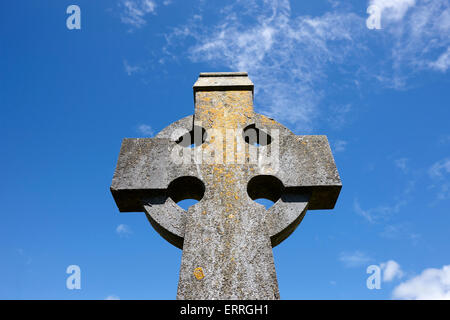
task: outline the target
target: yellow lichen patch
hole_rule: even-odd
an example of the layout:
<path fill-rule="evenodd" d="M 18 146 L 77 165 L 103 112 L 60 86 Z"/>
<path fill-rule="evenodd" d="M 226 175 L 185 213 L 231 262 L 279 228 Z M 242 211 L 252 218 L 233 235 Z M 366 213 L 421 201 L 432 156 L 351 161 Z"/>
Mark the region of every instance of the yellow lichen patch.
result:
<path fill-rule="evenodd" d="M 207 163 L 201 168 L 207 187 L 217 190 L 214 195 L 222 206 L 221 213 L 226 232 L 235 226 L 239 221 L 237 212 L 243 206 L 246 199 L 243 192 L 238 191 L 241 182 L 246 176 L 249 169 L 245 161 L 248 151 L 242 140 L 242 130 L 252 122 L 255 117 L 253 109 L 253 99 L 252 92 L 248 90 L 236 91 L 196 91 L 196 99 L 195 120 L 208 131 L 207 143 L 209 147 L 204 150 L 214 159 L 213 163 Z M 208 211 L 208 215 L 213 214 Z"/>
<path fill-rule="evenodd" d="M 251 92 L 247 91 L 229 91 L 227 92 L 198 92 L 197 94 L 196 117 L 201 121 L 207 121 L 212 128 L 222 129 L 225 128 L 236 128 L 240 125 L 245 124 L 247 120 L 253 116 L 253 105 Z"/>
<path fill-rule="evenodd" d="M 271 127 L 276 124 L 276 121 L 273 119 L 267 117 L 263 115 L 261 115 L 260 119 L 262 124 L 266 125 Z"/>
<path fill-rule="evenodd" d="M 193 273 L 197 280 L 202 280 L 205 276 L 202 268 L 201 267 L 197 267 L 194 271 Z"/>
<path fill-rule="evenodd" d="M 206 210 L 205 210 L 201 213 L 204 215 L 206 215 Z"/>

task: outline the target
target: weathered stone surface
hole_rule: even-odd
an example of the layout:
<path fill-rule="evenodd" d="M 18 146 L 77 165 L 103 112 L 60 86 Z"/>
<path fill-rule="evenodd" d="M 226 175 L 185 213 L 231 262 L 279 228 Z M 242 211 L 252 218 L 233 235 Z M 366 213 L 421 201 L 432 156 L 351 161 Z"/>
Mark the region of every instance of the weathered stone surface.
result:
<path fill-rule="evenodd" d="M 200 73 L 199 78 L 196 82 L 193 87 L 194 91 L 194 100 L 196 103 L 196 93 L 199 91 L 220 91 L 243 90 L 249 90 L 253 94 L 254 85 L 248 77 L 246 72 L 219 72 L 217 73 Z"/>
<path fill-rule="evenodd" d="M 176 122 L 161 131 L 155 138 L 141 139 L 124 139 L 111 188 L 112 193 L 120 211 L 144 211 L 153 227 L 168 241 L 183 250 L 177 299 L 280 299 L 272 253 L 272 248 L 287 238 L 300 223 L 308 209 L 330 209 L 334 207 L 341 188 L 341 183 L 326 136 L 296 136 L 288 129 L 272 119 L 255 113 L 253 109 L 253 85 L 245 73 L 202 73 L 194 86 L 195 113 Z M 188 197 L 200 201 L 185 211 L 175 203 Z M 253 201 L 258 198 L 266 198 L 276 202 L 269 210 Z M 174 150 L 189 156 L 190 162 L 174 162 Z M 255 132 L 260 133 L 256 141 L 251 134 Z"/>

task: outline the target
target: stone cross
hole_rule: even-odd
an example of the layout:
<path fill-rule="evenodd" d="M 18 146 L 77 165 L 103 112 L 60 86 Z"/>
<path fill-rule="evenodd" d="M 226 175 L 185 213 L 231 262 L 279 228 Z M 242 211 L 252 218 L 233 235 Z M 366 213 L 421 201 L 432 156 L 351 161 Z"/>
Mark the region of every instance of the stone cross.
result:
<path fill-rule="evenodd" d="M 111 187 L 112 194 L 121 212 L 145 212 L 150 223 L 162 237 L 175 246 L 183 250 L 178 288 L 177 299 L 280 299 L 273 257 L 272 248 L 287 238 L 301 222 L 307 210 L 333 209 L 342 186 L 326 136 L 316 135 L 295 135 L 288 129 L 272 119 L 254 112 L 253 105 L 253 84 L 244 72 L 229 73 L 202 73 L 194 86 L 195 113 L 169 125 L 153 138 L 129 139 L 123 140 L 117 165 Z M 199 201 L 186 211 L 175 203 L 185 199 L 195 199 Z M 275 203 L 268 209 L 253 200 L 265 197 Z"/>

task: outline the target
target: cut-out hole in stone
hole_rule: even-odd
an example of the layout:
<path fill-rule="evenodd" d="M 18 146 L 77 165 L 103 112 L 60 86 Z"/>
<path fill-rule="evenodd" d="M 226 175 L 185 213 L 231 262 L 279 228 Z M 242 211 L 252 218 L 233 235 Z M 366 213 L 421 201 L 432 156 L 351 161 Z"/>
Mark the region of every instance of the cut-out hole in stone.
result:
<path fill-rule="evenodd" d="M 281 181 L 277 178 L 273 176 L 267 175 L 260 175 L 252 178 L 249 182 L 247 186 L 247 192 L 249 196 L 252 200 L 259 200 L 255 202 L 262 204 L 267 208 L 268 208 L 272 205 L 279 200 L 282 194 L 284 187 Z"/>
<path fill-rule="evenodd" d="M 194 126 L 194 129 L 178 138 L 176 141 L 176 143 L 184 147 L 194 148 L 202 144 L 206 141 L 207 137 L 207 135 L 206 130 L 202 127 L 198 126 Z"/>
<path fill-rule="evenodd" d="M 262 205 L 265 206 L 266 209 L 268 209 L 273 206 L 275 202 L 272 201 L 268 199 L 262 198 L 257 199 L 253 200 L 257 203 Z"/>
<path fill-rule="evenodd" d="M 184 176 L 176 179 L 171 182 L 167 190 L 168 196 L 176 203 L 181 207 L 186 210 L 192 205 L 199 201 L 203 198 L 205 190 L 205 186 L 203 182 L 199 179 L 195 177 L 191 176 Z"/>
<path fill-rule="evenodd" d="M 258 128 L 257 128 L 255 124 L 252 124 L 243 129 L 243 137 L 245 142 L 251 145 L 259 147 L 260 146 L 264 146 L 268 145 L 272 142 L 272 138 L 269 134 L 262 130 Z"/>
<path fill-rule="evenodd" d="M 197 201 L 199 200 L 191 199 L 186 199 L 178 202 L 177 205 L 181 207 L 183 209 L 187 211 L 189 208 L 199 202 Z"/>

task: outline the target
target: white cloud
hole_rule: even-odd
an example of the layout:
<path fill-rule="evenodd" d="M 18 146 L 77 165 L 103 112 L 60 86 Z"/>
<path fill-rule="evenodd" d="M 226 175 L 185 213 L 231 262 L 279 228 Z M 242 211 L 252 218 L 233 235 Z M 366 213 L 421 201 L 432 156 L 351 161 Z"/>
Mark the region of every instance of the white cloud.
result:
<path fill-rule="evenodd" d="M 394 162 L 396 166 L 397 167 L 403 171 L 403 173 L 408 173 L 409 170 L 408 163 L 409 160 L 406 158 L 402 158 L 394 160 Z"/>
<path fill-rule="evenodd" d="M 120 297 L 119 297 L 115 295 L 111 295 L 107 296 L 104 300 L 120 300 Z"/>
<path fill-rule="evenodd" d="M 385 226 L 383 231 L 380 234 L 381 237 L 388 239 L 393 239 L 397 240 L 402 239 L 411 241 L 413 245 L 418 243 L 421 237 L 421 235 L 413 231 L 411 231 L 411 228 L 408 223 L 398 223 L 396 224 L 389 224 Z"/>
<path fill-rule="evenodd" d="M 450 199 L 450 183 L 446 182 L 447 183 L 443 183 L 440 187 L 440 189 L 437 195 L 437 199 L 439 200 L 443 200 Z"/>
<path fill-rule="evenodd" d="M 415 4 L 415 0 L 370 0 L 369 4 L 377 7 L 380 11 L 382 18 L 387 20 L 394 21 L 398 21 L 402 19 L 409 8 L 413 7 Z"/>
<path fill-rule="evenodd" d="M 427 299 L 446 300 L 450 300 L 450 265 L 446 265 L 439 269 L 432 268 L 426 269 L 419 275 L 400 284 L 393 290 L 393 298 L 398 299 L 429 300 Z"/>
<path fill-rule="evenodd" d="M 450 135 L 444 135 L 440 137 L 438 143 L 440 145 L 445 145 L 450 143 Z"/>
<path fill-rule="evenodd" d="M 432 179 L 436 181 L 436 184 L 431 186 L 431 188 L 438 188 L 437 195 L 437 200 L 443 200 L 450 199 L 450 183 L 449 179 L 450 173 L 450 158 L 446 158 L 437 162 L 432 165 L 428 171 L 429 175 Z"/>
<path fill-rule="evenodd" d="M 339 259 L 345 266 L 350 268 L 363 266 L 372 261 L 372 258 L 371 258 L 364 253 L 359 251 L 356 251 L 352 253 L 344 252 L 340 254 Z"/>
<path fill-rule="evenodd" d="M 120 235 L 121 236 L 127 236 L 133 233 L 131 229 L 128 225 L 124 224 L 119 224 L 116 229 L 116 233 Z"/>
<path fill-rule="evenodd" d="M 438 70 L 445 73 L 450 66 L 450 47 L 448 47 L 446 52 L 445 52 L 435 61 L 430 62 L 430 64 L 429 64 L 431 68 Z"/>
<path fill-rule="evenodd" d="M 447 0 L 416 0 L 414 6 L 408 1 L 397 1 L 391 3 L 396 3 L 394 12 L 397 12 L 390 16 L 392 18 L 385 20 L 389 23 L 383 27 L 383 35 L 391 37 L 392 47 L 391 54 L 393 70 L 393 81 L 402 86 L 406 78 L 419 71 L 428 69 L 437 70 L 444 72 L 447 70 L 449 62 L 450 30 L 450 2 Z M 380 2 L 389 2 L 384 0 Z"/>
<path fill-rule="evenodd" d="M 332 6 L 331 11 L 320 16 L 292 15 L 289 0 L 239 1 L 227 2 L 218 13 L 207 7 L 209 19 L 198 19 L 205 14 L 205 2 L 200 2 L 196 14 L 188 18 L 188 22 L 173 28 L 171 33 L 166 35 L 167 45 L 162 50 L 167 56 L 176 60 L 180 57 L 171 53 L 173 47 L 187 48 L 188 56 L 192 61 L 206 63 L 213 68 L 248 72 L 255 85 L 255 107 L 257 111 L 270 116 L 287 125 L 292 125 L 295 131 L 308 132 L 314 128 L 319 119 L 328 121 L 339 126 L 348 118 L 350 107 L 333 110 L 333 94 L 345 87 L 357 90 L 378 81 L 375 85 L 381 84 L 390 88 L 404 89 L 408 80 L 420 70 L 446 71 L 448 67 L 448 52 L 450 45 L 450 10 L 448 0 L 371 0 L 366 3 L 382 7 L 384 25 L 383 29 L 374 31 L 366 28 L 365 21 L 368 15 L 352 13 L 349 6 Z M 347 106 L 349 101 L 341 101 L 342 105 Z M 192 41 L 182 42 L 187 38 Z"/>
<path fill-rule="evenodd" d="M 376 223 L 382 220 L 387 220 L 394 214 L 399 212 L 402 206 L 406 205 L 406 201 L 402 200 L 397 202 L 393 205 L 390 206 L 386 205 L 382 205 L 374 208 L 366 209 L 362 209 L 358 200 L 359 199 L 354 199 L 353 207 L 355 212 L 360 215 L 366 219 L 371 223 Z"/>
<path fill-rule="evenodd" d="M 136 28 L 142 28 L 146 23 L 145 16 L 151 13 L 155 14 L 156 5 L 155 1 L 149 0 L 123 0 L 119 3 L 122 10 L 123 10 L 121 16 L 121 21 L 126 24 L 130 25 Z"/>
<path fill-rule="evenodd" d="M 358 199 L 354 199 L 353 207 L 355 212 L 365 218 L 371 223 L 375 222 L 374 221 L 374 217 L 373 219 L 371 212 L 368 210 L 363 210 L 360 205 Z"/>
<path fill-rule="evenodd" d="M 433 178 L 443 178 L 445 174 L 446 174 L 450 173 L 450 158 L 446 158 L 435 163 L 430 167 L 429 171 L 429 175 Z"/>
<path fill-rule="evenodd" d="M 137 66 L 132 66 L 126 61 L 128 60 L 124 60 L 123 65 L 124 63 L 124 68 L 126 73 L 130 76 L 135 73 L 142 71 L 141 67 Z"/>
<path fill-rule="evenodd" d="M 152 136 L 154 133 L 154 131 L 152 127 L 148 125 L 144 124 L 140 124 L 137 129 L 140 134 L 147 136 Z"/>
<path fill-rule="evenodd" d="M 334 144 L 334 152 L 342 152 L 346 150 L 346 146 L 348 143 L 347 141 L 341 140 L 336 140 Z"/>
<path fill-rule="evenodd" d="M 393 260 L 389 260 L 389 261 L 380 264 L 380 267 L 383 271 L 383 281 L 386 282 L 390 282 L 394 280 L 395 278 L 399 278 L 403 277 L 403 271 L 402 271 L 400 266 L 397 262 Z"/>
<path fill-rule="evenodd" d="M 255 85 L 255 105 L 258 111 L 275 118 L 280 121 L 296 125 L 297 129 L 307 131 L 311 129 L 321 110 L 319 106 L 325 94 L 319 87 L 325 84 L 327 76 L 326 67 L 331 64 L 340 63 L 359 46 L 353 40 L 358 31 L 362 29 L 363 19 L 354 14 L 332 12 L 319 17 L 301 16 L 291 16 L 290 2 L 287 0 L 267 1 L 259 2 L 249 1 L 245 2 L 237 1 L 225 7 L 216 25 L 206 27 L 192 19 L 190 24 L 176 29 L 168 38 L 169 43 L 175 43 L 173 37 L 192 37 L 196 42 L 190 47 L 189 56 L 194 62 L 207 62 L 213 65 L 225 66 L 234 71 L 247 71 Z"/>
<path fill-rule="evenodd" d="M 340 2 L 336 0 L 327 0 L 330 5 L 334 8 L 338 7 L 340 4 Z"/>
<path fill-rule="evenodd" d="M 343 104 L 345 105 L 341 105 L 331 106 L 329 111 L 328 111 L 330 115 L 327 120 L 334 128 L 339 129 L 343 127 L 348 121 L 348 117 L 350 112 L 352 109 L 352 105 L 350 104 Z"/>

